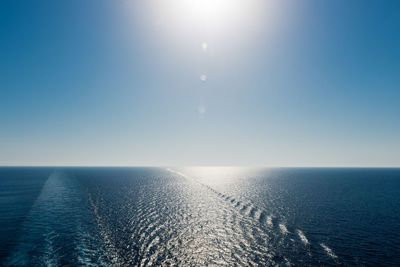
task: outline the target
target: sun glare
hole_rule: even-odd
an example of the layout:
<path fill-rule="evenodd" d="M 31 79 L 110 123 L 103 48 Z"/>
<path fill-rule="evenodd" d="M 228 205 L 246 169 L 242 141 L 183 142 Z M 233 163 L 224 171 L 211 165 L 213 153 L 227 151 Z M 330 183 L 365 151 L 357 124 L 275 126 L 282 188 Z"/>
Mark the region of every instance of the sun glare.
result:
<path fill-rule="evenodd" d="M 231 20 L 238 16 L 240 11 L 240 7 L 245 1 L 233 0 L 175 0 L 176 9 L 180 11 L 185 13 L 185 16 L 205 26 L 212 26 L 216 27 L 221 26 Z"/>
<path fill-rule="evenodd" d="M 179 36 L 180 32 L 183 31 L 185 36 L 189 34 L 205 34 L 217 36 L 224 34 L 228 31 L 236 31 L 241 28 L 259 23 L 260 16 L 260 12 L 265 9 L 266 1 L 256 0 L 149 0 L 151 7 L 151 17 L 163 28 L 170 30 Z M 203 47 L 204 51 L 207 49 Z"/>

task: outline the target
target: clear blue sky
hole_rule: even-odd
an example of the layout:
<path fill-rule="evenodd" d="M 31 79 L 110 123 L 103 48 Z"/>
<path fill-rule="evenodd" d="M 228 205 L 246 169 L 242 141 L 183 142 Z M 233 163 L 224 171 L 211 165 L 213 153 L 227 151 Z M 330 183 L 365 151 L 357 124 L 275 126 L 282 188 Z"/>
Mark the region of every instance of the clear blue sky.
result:
<path fill-rule="evenodd" d="M 400 166 L 400 1 L 337 0 L 333 1 L 282 1 L 232 0 L 232 7 L 222 0 L 216 6 L 208 0 L 204 7 L 196 0 L 189 6 L 180 0 L 116 1 L 90 0 L 44 1 L 1 0 L 0 5 L 0 165 L 247 165 L 270 166 Z M 199 79 L 204 73 L 206 81 Z"/>

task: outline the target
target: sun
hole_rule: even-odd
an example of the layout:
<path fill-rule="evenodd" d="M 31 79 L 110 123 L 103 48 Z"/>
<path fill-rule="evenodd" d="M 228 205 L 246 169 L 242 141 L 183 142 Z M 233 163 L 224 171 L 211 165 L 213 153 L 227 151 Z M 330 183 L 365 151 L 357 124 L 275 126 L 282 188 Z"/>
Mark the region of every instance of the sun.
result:
<path fill-rule="evenodd" d="M 176 6 L 174 7 L 178 10 L 185 13 L 184 16 L 196 23 L 200 23 L 204 26 L 210 27 L 211 26 L 217 27 L 222 26 L 230 20 L 234 21 L 240 14 L 240 7 L 245 4 L 243 0 L 177 0 L 170 2 Z"/>
<path fill-rule="evenodd" d="M 172 29 L 178 32 L 181 30 L 185 31 L 214 33 L 218 34 L 223 33 L 229 30 L 235 30 L 238 28 L 242 28 L 248 24 L 248 22 L 254 20 L 257 15 L 262 8 L 261 0 L 147 0 L 151 2 L 152 16 L 161 25 L 167 28 Z"/>

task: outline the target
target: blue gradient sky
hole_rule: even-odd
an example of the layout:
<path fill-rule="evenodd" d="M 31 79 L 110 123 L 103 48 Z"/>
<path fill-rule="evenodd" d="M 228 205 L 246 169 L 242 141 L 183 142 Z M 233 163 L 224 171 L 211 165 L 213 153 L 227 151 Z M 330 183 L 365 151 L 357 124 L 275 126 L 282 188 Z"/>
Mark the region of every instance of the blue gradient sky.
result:
<path fill-rule="evenodd" d="M 204 25 L 187 17 L 188 11 L 174 4 L 167 9 L 156 0 L 142 1 L 109 1 L 97 0 L 43 1 L 2 0 L 0 4 L 0 165 L 246 165 L 271 166 L 400 166 L 400 1 L 337 0 L 333 1 L 268 1 L 243 0 L 243 14 L 232 13 L 223 21 Z M 202 73 L 207 75 L 206 83 L 199 80 Z M 206 53 L 202 49 L 202 42 L 209 44 Z"/>

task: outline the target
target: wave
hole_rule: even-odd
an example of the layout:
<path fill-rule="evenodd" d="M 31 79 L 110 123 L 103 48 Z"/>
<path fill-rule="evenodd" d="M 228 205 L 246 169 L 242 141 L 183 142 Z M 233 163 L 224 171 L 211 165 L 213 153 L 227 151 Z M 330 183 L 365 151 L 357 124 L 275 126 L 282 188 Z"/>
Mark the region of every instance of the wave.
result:
<path fill-rule="evenodd" d="M 85 199 L 81 187 L 74 179 L 63 172 L 54 172 L 48 178 L 44 184 L 41 193 L 40 193 L 22 225 L 21 235 L 16 246 L 7 259 L 5 265 L 8 266 L 33 266 L 45 264 L 50 266 L 63 265 L 67 263 L 75 265 L 84 263 L 89 264 L 98 261 L 92 257 L 99 248 L 102 242 L 96 242 L 95 234 L 90 227 L 90 216 L 85 208 Z"/>
<path fill-rule="evenodd" d="M 166 169 L 170 172 L 178 175 L 202 186 L 208 189 L 225 202 L 231 204 L 233 208 L 237 210 L 239 213 L 248 218 L 254 220 L 259 224 L 259 228 L 255 228 L 258 232 L 263 231 L 268 234 L 272 234 L 269 239 L 270 246 L 274 244 L 277 246 L 283 246 L 288 248 L 292 247 L 297 250 L 296 240 L 300 244 L 306 245 L 307 249 L 311 247 L 311 243 L 302 230 L 298 229 L 292 234 L 284 222 L 276 223 L 278 231 L 282 234 L 280 238 L 274 229 L 274 221 L 279 221 L 279 218 L 272 214 L 267 215 L 267 211 L 259 208 L 247 201 L 230 196 L 225 193 L 219 192 L 210 186 L 202 183 L 192 178 L 181 172 L 170 169 Z M 272 254 L 270 256 L 276 264 L 281 258 L 282 264 L 293 265 L 292 264 L 287 257 L 280 257 Z M 325 244 L 321 243 L 321 246 L 330 257 L 335 260 L 338 258 L 331 249 L 326 246 Z M 306 254 L 311 256 L 311 252 L 307 252 Z M 276 239 L 276 241 L 272 240 Z M 267 252 L 271 253 L 271 251 Z"/>
<path fill-rule="evenodd" d="M 320 245 L 324 250 L 327 254 L 329 256 L 333 259 L 337 259 L 338 258 L 337 255 L 335 255 L 331 248 L 330 248 L 323 243 L 320 243 Z"/>
<path fill-rule="evenodd" d="M 285 224 L 281 223 L 279 225 L 280 231 L 281 229 L 282 234 L 286 235 L 290 233 L 289 232 Z"/>
<path fill-rule="evenodd" d="M 301 240 L 303 243 L 303 244 L 308 245 L 309 245 L 309 242 L 305 235 L 301 230 L 297 230 L 298 235 Z"/>

